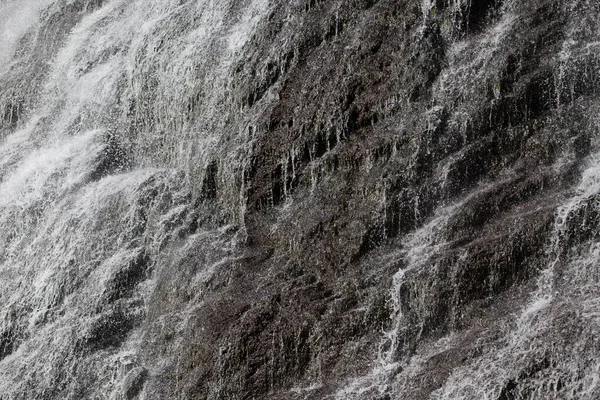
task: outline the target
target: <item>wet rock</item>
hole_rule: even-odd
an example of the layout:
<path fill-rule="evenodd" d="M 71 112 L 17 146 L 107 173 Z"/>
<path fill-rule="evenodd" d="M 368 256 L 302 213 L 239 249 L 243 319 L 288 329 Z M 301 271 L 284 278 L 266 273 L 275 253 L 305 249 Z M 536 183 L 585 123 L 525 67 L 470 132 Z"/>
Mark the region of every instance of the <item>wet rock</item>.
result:
<path fill-rule="evenodd" d="M 12 327 L 3 331 L 0 335 L 0 359 L 4 358 L 12 353 L 18 346 L 17 340 L 18 340 L 15 330 Z"/>
<path fill-rule="evenodd" d="M 137 285 L 143 280 L 148 271 L 149 256 L 145 253 L 143 249 L 139 249 L 131 254 L 127 254 L 129 259 L 125 258 L 124 262 L 105 283 L 105 286 L 102 298 L 100 300 L 100 304 L 111 303 L 123 298 L 129 297 L 132 293 Z"/>
<path fill-rule="evenodd" d="M 148 377 L 148 370 L 143 367 L 136 367 L 128 373 L 124 380 L 123 385 L 123 395 L 126 400 L 131 400 L 136 398 L 141 392 Z"/>
<path fill-rule="evenodd" d="M 126 398 L 261 399 L 542 398 L 549 392 L 561 398 L 596 398 L 599 323 L 597 257 L 599 245 L 598 176 L 600 7 L 594 1 L 530 0 L 440 1 L 395 0 L 152 2 L 55 1 L 39 15 L 40 22 L 22 40 L 11 68 L 0 76 L 0 222 L 0 308 L 15 298 L 25 305 L 0 328 L 0 398 L 92 398 L 109 394 Z M 61 151 L 33 161 L 28 153 L 64 142 L 75 158 L 89 155 L 76 145 L 81 133 L 100 128 L 104 133 L 101 153 L 83 159 L 86 171 L 64 171 Z M 36 209 L 34 230 L 32 220 L 22 209 Z M 69 281 L 68 290 L 50 283 Z"/>
<path fill-rule="evenodd" d="M 108 133 L 103 136 L 104 145 L 99 155 L 94 170 L 90 173 L 89 180 L 96 181 L 107 175 L 114 174 L 126 171 L 130 165 L 129 158 L 130 158 L 117 137 L 117 135 L 113 133 Z"/>
<path fill-rule="evenodd" d="M 137 325 L 136 319 L 140 318 L 126 309 L 120 304 L 117 305 L 91 318 L 87 324 L 86 328 L 80 334 L 77 345 L 81 350 L 93 352 L 113 347 L 118 347 L 125 339 L 128 333 Z"/>

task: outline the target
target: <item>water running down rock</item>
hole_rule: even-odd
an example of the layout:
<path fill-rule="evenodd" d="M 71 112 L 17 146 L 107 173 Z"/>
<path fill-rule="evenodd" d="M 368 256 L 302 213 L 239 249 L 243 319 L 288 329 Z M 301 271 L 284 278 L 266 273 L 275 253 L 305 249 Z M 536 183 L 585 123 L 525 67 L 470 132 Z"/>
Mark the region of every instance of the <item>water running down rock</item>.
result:
<path fill-rule="evenodd" d="M 347 399 L 351 400 L 432 399 L 600 399 L 600 3 L 595 0 L 297 0 L 286 2 L 266 0 L 0 0 L 0 359 L 0 399 Z"/>

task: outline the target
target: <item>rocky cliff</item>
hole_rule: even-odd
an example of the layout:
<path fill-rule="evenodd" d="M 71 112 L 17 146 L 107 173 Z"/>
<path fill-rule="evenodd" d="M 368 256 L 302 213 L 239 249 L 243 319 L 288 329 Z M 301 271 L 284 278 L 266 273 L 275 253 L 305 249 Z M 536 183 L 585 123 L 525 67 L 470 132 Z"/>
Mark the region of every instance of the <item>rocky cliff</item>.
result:
<path fill-rule="evenodd" d="M 2 0 L 0 10 L 0 215 L 0 399 L 347 399 L 351 400 L 434 399 L 598 399 L 600 392 L 600 3 L 596 0 L 196 0 Z"/>

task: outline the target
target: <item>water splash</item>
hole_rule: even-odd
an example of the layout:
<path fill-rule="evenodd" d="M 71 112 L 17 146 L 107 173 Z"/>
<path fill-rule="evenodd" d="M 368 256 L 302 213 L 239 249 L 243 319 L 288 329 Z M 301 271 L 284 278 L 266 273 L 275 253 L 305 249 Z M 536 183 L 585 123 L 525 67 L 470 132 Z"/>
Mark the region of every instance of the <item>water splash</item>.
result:
<path fill-rule="evenodd" d="M 53 0 L 36 0 L 30 1 L 8 0 L 3 0 L 0 4 L 0 37 L 2 37 L 0 44 L 0 73 L 4 73 L 4 69 L 9 67 L 20 41 L 29 30 L 34 27 L 38 19 L 40 11 L 49 4 Z"/>
<path fill-rule="evenodd" d="M 600 194 L 600 164 L 597 156 L 592 156 L 574 195 L 558 208 L 547 252 L 547 267 L 541 272 L 529 301 L 517 315 L 513 326 L 507 325 L 507 330 L 499 348 L 490 349 L 488 354 L 474 361 L 469 365 L 455 370 L 442 388 L 435 392 L 433 398 L 440 399 L 471 398 L 496 399 L 507 395 L 573 399 L 594 398 L 598 392 L 597 374 L 599 365 L 592 361 L 599 350 L 593 343 L 594 332 L 600 331 L 597 318 L 600 293 L 597 288 L 598 276 L 597 267 L 598 245 L 597 239 L 577 246 L 579 255 L 573 257 L 575 250 L 569 240 L 572 230 L 582 222 L 576 216 L 584 209 L 594 206 L 596 213 L 600 204 L 597 199 Z M 565 340 L 561 335 L 573 335 L 570 339 L 573 343 L 563 348 L 559 345 Z M 576 354 L 584 348 L 590 353 L 584 356 Z M 583 323 L 582 330 L 576 327 Z M 573 376 L 580 377 L 573 381 Z"/>
<path fill-rule="evenodd" d="M 236 62 L 245 56 L 244 47 L 268 9 L 268 1 L 254 0 L 239 6 L 230 1 L 200 1 L 185 6 L 179 1 L 105 1 L 93 7 L 77 3 L 67 12 L 59 2 L 43 1 L 0 3 L 0 33 L 4 33 L 0 49 L 0 74 L 8 67 L 20 40 L 30 30 L 43 29 L 55 15 L 79 20 L 65 37 L 40 37 L 36 40 L 63 41 L 49 61 L 47 76 L 25 120 L 0 141 L 0 222 L 5 228 L 0 235 L 0 395 L 14 398 L 25 392 L 32 398 L 89 398 L 105 392 L 122 399 L 125 382 L 137 371 L 142 377 L 139 355 L 143 332 L 140 328 L 156 283 L 156 263 L 171 254 L 166 248 L 176 247 L 181 258 L 202 248 L 207 240 L 196 241 L 203 233 L 189 234 L 201 210 L 194 209 L 207 165 L 218 157 L 223 193 L 230 198 L 230 215 L 238 215 L 244 196 L 239 184 L 239 172 L 225 159 L 239 157 L 236 147 L 222 141 L 224 125 L 220 113 L 225 101 L 227 108 L 233 100 L 228 97 Z M 220 264 L 215 261 L 195 277 L 199 284 L 208 279 Z M 232 241 L 217 242 L 225 253 Z"/>

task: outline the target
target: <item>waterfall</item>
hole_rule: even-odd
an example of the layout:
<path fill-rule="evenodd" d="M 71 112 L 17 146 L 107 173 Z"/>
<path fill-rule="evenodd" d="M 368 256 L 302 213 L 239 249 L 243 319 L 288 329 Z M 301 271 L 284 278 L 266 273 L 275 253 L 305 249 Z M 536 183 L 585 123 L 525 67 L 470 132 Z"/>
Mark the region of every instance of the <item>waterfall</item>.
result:
<path fill-rule="evenodd" d="M 193 190 L 201 184 L 203 167 L 218 158 L 223 186 L 233 183 L 219 136 L 219 120 L 210 116 L 218 111 L 218 102 L 233 102 L 227 91 L 234 62 L 260 16 L 268 10 L 264 1 L 245 3 L 242 8 L 226 2 L 199 2 L 186 8 L 174 1 L 143 1 L 71 2 L 29 1 L 0 4 L 0 23 L 3 39 L 0 49 L 0 67 L 9 83 L 14 70 L 44 62 L 43 80 L 22 81 L 13 93 L 2 93 L 3 99 L 14 100 L 22 86 L 39 97 L 25 99 L 29 106 L 18 119 L 2 121 L 8 126 L 0 144 L 0 220 L 3 228 L 0 238 L 0 360 L 0 393 L 2 398 L 53 398 L 60 396 L 85 399 L 97 392 L 121 399 L 128 372 L 137 373 L 143 321 L 156 283 L 156 265 L 167 251 L 193 253 L 197 237 L 186 233 L 196 217 L 193 205 L 199 194 Z M 236 197 L 223 218 L 237 219 L 239 202 Z M 70 382 L 62 388 L 56 382 Z"/>
<path fill-rule="evenodd" d="M 0 0 L 0 400 L 17 399 L 388 399 L 594 399 L 600 397 L 600 275 L 598 271 L 600 207 L 600 6 L 596 0 L 500 1 L 293 0 Z"/>

